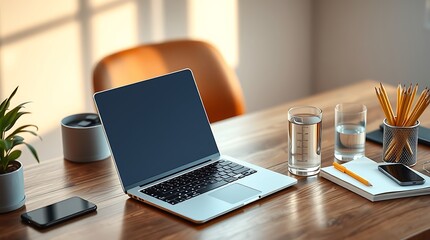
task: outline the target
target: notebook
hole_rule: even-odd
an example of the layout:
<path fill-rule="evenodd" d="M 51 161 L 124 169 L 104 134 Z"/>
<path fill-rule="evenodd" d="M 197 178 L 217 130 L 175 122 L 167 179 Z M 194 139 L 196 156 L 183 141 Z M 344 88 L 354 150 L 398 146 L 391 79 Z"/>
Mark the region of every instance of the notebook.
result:
<path fill-rule="evenodd" d="M 378 201 L 399 198 L 423 195 L 430 194 L 430 177 L 413 170 L 418 174 L 425 179 L 425 183 L 422 185 L 400 186 L 395 182 L 378 170 L 378 163 L 366 157 L 363 157 L 343 164 L 346 168 L 370 182 L 374 186 L 367 186 L 348 175 L 336 169 L 332 166 L 322 168 L 320 174 L 323 177 L 371 201 Z"/>
<path fill-rule="evenodd" d="M 202 223 L 293 185 L 297 183 L 295 179 L 234 158 L 220 153 L 214 137 L 191 70 L 185 69 L 162 76 L 121 87 L 95 93 L 94 99 L 112 154 L 123 190 L 132 198 L 157 207 L 196 223 Z"/>

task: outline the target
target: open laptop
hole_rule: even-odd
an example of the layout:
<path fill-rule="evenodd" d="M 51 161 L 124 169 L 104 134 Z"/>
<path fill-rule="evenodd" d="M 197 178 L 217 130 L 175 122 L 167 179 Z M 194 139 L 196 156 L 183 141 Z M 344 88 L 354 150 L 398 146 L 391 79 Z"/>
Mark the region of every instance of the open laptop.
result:
<path fill-rule="evenodd" d="M 220 154 L 216 143 L 191 70 L 185 69 L 162 76 L 121 87 L 95 93 L 94 98 L 124 192 L 134 199 L 147 203 L 196 223 L 202 223 L 297 183 L 296 179 Z"/>

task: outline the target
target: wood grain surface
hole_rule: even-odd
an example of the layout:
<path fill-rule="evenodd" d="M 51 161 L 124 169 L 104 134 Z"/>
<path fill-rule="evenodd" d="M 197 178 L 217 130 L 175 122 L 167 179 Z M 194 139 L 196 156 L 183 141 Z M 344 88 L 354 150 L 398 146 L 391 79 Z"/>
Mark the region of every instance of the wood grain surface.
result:
<path fill-rule="evenodd" d="M 147 205 L 128 198 L 123 192 L 118 179 L 114 165 L 110 159 L 86 164 L 70 162 L 62 159 L 42 160 L 40 164 L 27 165 L 24 170 L 27 201 L 24 207 L 16 211 L 0 215 L 0 239 L 245 239 L 249 240 L 254 239 L 382 239 L 425 238 L 430 236 L 430 195 L 377 202 L 373 203 L 337 185 L 318 176 L 305 178 L 291 175 L 287 169 L 288 152 L 287 147 L 287 112 L 290 107 L 302 105 L 317 106 L 323 110 L 322 167 L 331 165 L 334 157 L 334 108 L 337 103 L 346 102 L 364 103 L 368 107 L 367 132 L 378 128 L 384 117 L 373 88 L 379 83 L 372 81 L 364 81 L 357 84 L 316 95 L 258 112 L 230 119 L 213 124 L 213 130 L 221 152 L 298 179 L 298 184 L 294 186 L 201 225 L 196 225 Z M 21 222 L 20 216 L 23 212 L 35 209 L 76 195 L 93 202 L 99 207 L 96 212 L 42 231 L 33 228 Z M 366 142 L 366 155 L 377 162 L 381 161 L 382 146 L 371 142 Z M 423 162 L 430 159 L 430 147 L 418 145 L 418 162 L 414 169 L 424 173 L 422 166 Z M 422 126 L 430 127 L 430 109 L 420 119 Z M 395 90 L 393 86 L 386 85 L 388 93 L 394 103 Z"/>

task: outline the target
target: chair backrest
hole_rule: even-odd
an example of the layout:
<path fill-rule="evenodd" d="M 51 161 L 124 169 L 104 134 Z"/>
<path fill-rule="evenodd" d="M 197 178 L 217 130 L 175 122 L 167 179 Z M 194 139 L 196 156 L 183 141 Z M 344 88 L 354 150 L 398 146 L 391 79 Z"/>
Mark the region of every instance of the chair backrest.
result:
<path fill-rule="evenodd" d="M 245 113 L 243 93 L 238 80 L 234 72 L 227 64 L 219 52 L 211 45 L 206 42 L 191 40 L 177 40 L 162 43 L 142 45 L 115 53 L 104 58 L 96 65 L 93 74 L 93 86 L 95 92 L 132 83 L 182 69 L 187 68 L 192 70 L 205 107 L 208 115 L 209 121 L 214 122 Z"/>

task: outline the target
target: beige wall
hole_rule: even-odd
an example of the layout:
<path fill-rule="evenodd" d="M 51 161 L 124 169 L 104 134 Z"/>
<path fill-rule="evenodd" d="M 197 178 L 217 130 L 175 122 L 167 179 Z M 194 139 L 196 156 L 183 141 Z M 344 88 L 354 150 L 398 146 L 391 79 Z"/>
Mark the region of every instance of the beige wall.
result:
<path fill-rule="evenodd" d="M 317 91 L 330 89 L 364 79 L 372 79 L 393 84 L 404 83 L 419 83 L 421 89 L 430 85 L 430 22 L 426 28 L 425 18 L 426 0 L 316 0 L 314 4 L 314 25 L 315 29 L 314 48 L 313 77 Z M 428 14 L 430 14 L 430 1 L 427 0 L 428 8 Z"/>
<path fill-rule="evenodd" d="M 289 100 L 306 96 L 311 93 L 311 54 L 312 6 L 311 1 L 300 0 L 296 1 L 272 0 L 268 1 L 254 0 L 241 0 L 239 4 L 239 53 L 240 59 L 237 72 L 242 82 L 249 110 L 255 110 L 278 104 Z"/>
<path fill-rule="evenodd" d="M 83 0 L 67 1 L 45 0 L 32 1 L 22 0 L 0 0 L 0 99 L 6 98 L 15 86 L 21 86 L 14 102 L 33 101 L 27 108 L 34 113 L 21 123 L 37 123 L 43 142 L 30 139 L 38 150 L 42 160 L 62 156 L 61 135 L 59 129 L 59 123 L 62 118 L 70 114 L 94 111 L 92 102 L 91 71 L 97 60 L 112 52 L 141 43 L 188 37 L 204 39 L 216 45 L 230 64 L 236 71 L 243 86 L 248 112 L 254 111 L 309 94 L 311 82 L 311 0 L 177 0 Z M 22 157 L 23 161 L 33 162 L 26 151 Z"/>

